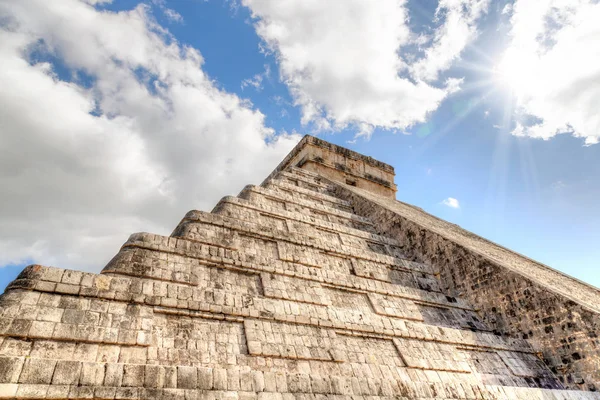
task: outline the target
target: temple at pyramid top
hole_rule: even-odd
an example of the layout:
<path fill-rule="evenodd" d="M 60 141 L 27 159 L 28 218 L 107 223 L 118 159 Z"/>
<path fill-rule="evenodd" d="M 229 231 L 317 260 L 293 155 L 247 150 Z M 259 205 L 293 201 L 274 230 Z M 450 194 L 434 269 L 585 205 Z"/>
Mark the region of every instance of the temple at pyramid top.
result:
<path fill-rule="evenodd" d="M 287 168 L 296 167 L 311 171 L 332 180 L 361 188 L 381 196 L 394 199 L 396 194 L 396 185 L 394 181 L 394 168 L 390 165 L 353 151 L 333 144 L 306 134 L 303 138 L 285 158 L 273 172 L 270 177 Z"/>
<path fill-rule="evenodd" d="M 389 165 L 307 135 L 261 185 L 248 185 L 237 195 L 222 198 L 211 212 L 188 211 L 169 237 L 145 232 L 133 233 L 99 274 L 38 265 L 27 266 L 0 298 L 0 399 L 249 399 L 255 400 L 386 399 L 532 399 L 575 400 L 600 399 L 600 290 L 395 199 L 394 169 Z"/>

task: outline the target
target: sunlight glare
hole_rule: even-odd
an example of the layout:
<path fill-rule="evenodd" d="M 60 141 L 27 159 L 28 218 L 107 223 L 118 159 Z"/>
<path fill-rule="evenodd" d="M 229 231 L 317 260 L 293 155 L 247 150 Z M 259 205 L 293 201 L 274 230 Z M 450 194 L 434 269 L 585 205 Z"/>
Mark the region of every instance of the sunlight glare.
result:
<path fill-rule="evenodd" d="M 514 49 L 508 49 L 495 69 L 494 74 L 496 83 L 502 87 L 507 88 L 518 97 L 533 90 L 539 79 L 537 79 L 534 72 L 536 63 L 535 57 L 524 51 L 517 51 Z"/>

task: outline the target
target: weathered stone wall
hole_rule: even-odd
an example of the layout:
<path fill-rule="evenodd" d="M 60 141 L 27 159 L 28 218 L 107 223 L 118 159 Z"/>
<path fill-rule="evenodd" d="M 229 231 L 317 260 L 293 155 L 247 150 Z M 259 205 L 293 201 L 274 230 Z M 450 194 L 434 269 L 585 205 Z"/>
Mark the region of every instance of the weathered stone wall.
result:
<path fill-rule="evenodd" d="M 0 298 L 0 399 L 256 399 L 261 400 L 383 398 L 412 399 L 600 399 L 597 393 L 567 390 L 524 338 L 497 335 L 492 331 L 502 326 L 497 320 L 481 319 L 473 306 L 484 300 L 472 294 L 496 295 L 488 284 L 484 292 L 467 288 L 482 277 L 475 271 L 446 268 L 437 274 L 437 265 L 452 262 L 438 249 L 439 237 L 424 237 L 432 244 L 407 241 L 404 228 L 397 231 L 391 221 L 400 217 L 349 190 L 335 196 L 342 187 L 306 170 L 290 167 L 275 174 L 260 187 L 248 186 L 236 197 L 224 197 L 211 212 L 190 211 L 169 237 L 145 233 L 133 234 L 99 275 L 36 265 L 27 267 Z M 356 161 L 356 154 L 321 143 L 319 147 L 349 158 L 349 163 Z M 431 254 L 432 250 L 441 257 L 431 258 L 432 264 L 415 261 L 416 253 Z M 386 171 L 385 164 L 366 158 L 361 161 Z M 459 283 L 459 274 L 472 274 Z"/>
<path fill-rule="evenodd" d="M 298 167 L 338 182 L 348 183 L 383 197 L 395 198 L 396 188 L 394 181 L 394 170 L 392 166 L 342 147 L 335 145 L 312 136 L 306 135 L 265 181 L 266 182 L 281 172 L 292 167 Z"/>
<path fill-rule="evenodd" d="M 432 227 L 443 222 L 411 206 L 395 202 L 383 201 L 351 187 L 338 186 L 337 191 L 340 197 L 352 202 L 355 212 L 376 222 L 380 234 L 384 233 L 398 240 L 408 258 L 431 265 L 439 273 L 444 290 L 453 295 L 463 297 L 476 307 L 484 322 L 495 331 L 508 336 L 526 339 L 532 346 L 543 354 L 544 361 L 566 386 L 588 390 L 600 390 L 600 343 L 598 337 L 600 330 L 600 315 L 596 309 L 591 309 L 594 292 L 590 287 L 571 278 L 557 273 L 553 280 L 548 280 L 540 273 L 536 281 L 536 271 L 525 265 L 532 261 L 513 253 L 513 257 L 523 258 L 521 272 L 518 266 L 509 268 L 501 263 L 486 257 L 460 243 L 460 236 L 433 232 Z M 556 290 L 571 290 L 571 298 L 566 297 Z M 481 241 L 480 246 L 493 246 L 489 242 Z M 581 299 L 577 299 L 578 294 L 582 295 Z"/>

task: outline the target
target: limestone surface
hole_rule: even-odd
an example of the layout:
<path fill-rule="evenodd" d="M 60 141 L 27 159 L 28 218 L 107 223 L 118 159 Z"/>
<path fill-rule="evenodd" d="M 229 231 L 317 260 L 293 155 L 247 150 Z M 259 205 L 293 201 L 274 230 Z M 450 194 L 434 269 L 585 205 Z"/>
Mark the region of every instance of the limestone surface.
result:
<path fill-rule="evenodd" d="M 307 135 L 260 186 L 246 186 L 238 196 L 222 198 L 211 213 L 190 210 L 169 237 L 146 233 L 134 233 L 99 275 L 38 265 L 27 267 L 0 298 L 0 399 L 354 399 L 600 399 L 600 357 L 598 345 L 600 292 L 596 289 L 395 200 L 394 170 L 391 166 Z"/>

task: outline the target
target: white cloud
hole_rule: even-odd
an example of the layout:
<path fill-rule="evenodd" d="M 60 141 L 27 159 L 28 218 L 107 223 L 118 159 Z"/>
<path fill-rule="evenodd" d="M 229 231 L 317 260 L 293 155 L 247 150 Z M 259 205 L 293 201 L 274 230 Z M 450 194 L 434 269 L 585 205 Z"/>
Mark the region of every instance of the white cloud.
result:
<path fill-rule="evenodd" d="M 248 87 L 253 87 L 256 91 L 261 91 L 263 87 L 263 81 L 270 78 L 270 74 L 271 72 L 269 64 L 265 64 L 263 73 L 255 74 L 252 78 L 244 79 L 241 84 L 241 89 L 243 90 Z"/>
<path fill-rule="evenodd" d="M 166 4 L 166 0 L 152 0 L 152 3 L 159 8 L 159 9 L 167 19 L 171 22 L 179 23 L 183 23 L 183 17 L 176 11 L 167 7 Z M 108 0 L 111 1 L 113 0 Z"/>
<path fill-rule="evenodd" d="M 587 146 L 600 141 L 600 115 L 598 111 L 600 103 L 600 36 L 600 5 L 597 1 L 575 0 L 517 0 L 512 8 L 511 27 L 511 40 L 505 52 L 498 72 L 512 87 L 516 97 L 518 108 L 518 124 L 512 134 L 547 139 L 561 133 L 568 133 L 584 139 Z"/>
<path fill-rule="evenodd" d="M 443 204 L 451 208 L 455 208 L 456 209 L 460 208 L 460 205 L 458 200 L 454 198 L 450 197 L 442 201 L 442 205 Z"/>
<path fill-rule="evenodd" d="M 446 70 L 475 35 L 475 22 L 487 5 L 487 0 L 443 0 L 437 10 L 441 25 L 436 31 L 433 42 L 420 61 L 410 65 L 402 54 L 407 47 L 425 43 L 427 39 L 410 31 L 407 23 L 408 17 L 404 2 L 396 0 L 298 1 L 243 0 L 243 4 L 250 8 L 254 18 L 256 31 L 266 44 L 279 58 L 281 79 L 287 84 L 296 104 L 302 108 L 302 123 L 313 123 L 316 129 L 339 129 L 352 125 L 367 136 L 376 127 L 401 130 L 426 119 L 452 91 L 457 91 L 460 80 L 454 79 L 442 84 L 427 83 L 423 80 L 434 81 L 440 72 Z"/>
<path fill-rule="evenodd" d="M 464 78 L 448 78 L 445 83 L 445 88 L 447 93 L 450 94 L 457 92 L 461 90 L 461 86 L 464 81 Z"/>
<path fill-rule="evenodd" d="M 112 3 L 112 0 L 81 0 L 84 2 L 92 5 L 96 5 L 107 4 Z"/>
<path fill-rule="evenodd" d="M 277 135 L 264 124 L 264 116 L 238 97 L 217 88 L 202 70 L 203 58 L 197 50 L 181 45 L 150 17 L 148 7 L 140 6 L 129 12 L 111 13 L 76 0 L 28 0 L 18 1 L 0 0 L 0 57 L 2 64 L 0 71 L 0 187 L 4 188 L 0 201 L 0 265 L 28 260 L 64 267 L 96 270 L 105 264 L 131 233 L 140 230 L 168 234 L 188 209 L 210 209 L 221 195 L 236 193 L 245 183 L 259 183 L 300 138 L 296 135 Z M 60 58 L 62 66 L 77 73 L 78 79 L 62 81 L 51 63 L 34 61 L 48 59 L 47 54 Z"/>
<path fill-rule="evenodd" d="M 163 11 L 164 15 L 171 21 L 180 23 L 183 22 L 183 17 L 176 11 L 172 9 L 166 8 L 164 8 Z"/>
<path fill-rule="evenodd" d="M 503 15 L 507 15 L 512 13 L 512 9 L 513 5 L 511 3 L 507 3 L 503 8 L 501 14 Z"/>
<path fill-rule="evenodd" d="M 412 73 L 417 78 L 429 81 L 436 80 L 440 72 L 449 68 L 469 42 L 477 36 L 477 20 L 487 11 L 489 0 L 440 0 L 435 15 L 436 19 L 444 19 L 444 23 L 436 30 L 433 45 L 426 49 L 424 58 L 411 66 Z"/>

